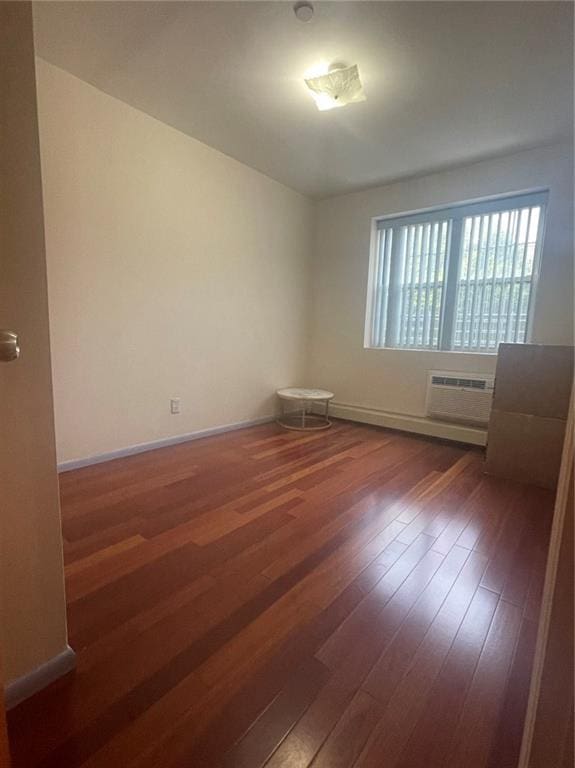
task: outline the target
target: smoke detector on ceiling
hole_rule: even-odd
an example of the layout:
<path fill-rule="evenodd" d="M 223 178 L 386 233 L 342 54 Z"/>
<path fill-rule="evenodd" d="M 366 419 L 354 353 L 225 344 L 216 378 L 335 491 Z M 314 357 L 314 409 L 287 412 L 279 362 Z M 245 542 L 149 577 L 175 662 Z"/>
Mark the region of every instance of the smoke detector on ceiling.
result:
<path fill-rule="evenodd" d="M 366 98 L 360 78 L 357 65 L 347 66 L 340 64 L 332 64 L 326 73 L 305 79 L 305 82 L 313 97 L 319 110 L 323 111 L 347 105 L 351 103 L 364 101 Z"/>
<path fill-rule="evenodd" d="M 297 2 L 293 7 L 294 13 L 297 19 L 302 22 L 305 23 L 309 22 L 313 17 L 314 13 L 314 9 L 312 4 L 306 0 L 301 1 L 303 2 Z"/>

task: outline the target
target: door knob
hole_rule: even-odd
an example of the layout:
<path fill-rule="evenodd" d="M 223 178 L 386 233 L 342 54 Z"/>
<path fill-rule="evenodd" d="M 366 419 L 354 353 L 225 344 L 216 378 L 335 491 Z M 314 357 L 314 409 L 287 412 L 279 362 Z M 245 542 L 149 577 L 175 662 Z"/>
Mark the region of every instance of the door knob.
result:
<path fill-rule="evenodd" d="M 4 330 L 0 329 L 0 362 L 10 362 L 17 359 L 19 357 L 20 351 L 17 334 L 9 330 Z"/>

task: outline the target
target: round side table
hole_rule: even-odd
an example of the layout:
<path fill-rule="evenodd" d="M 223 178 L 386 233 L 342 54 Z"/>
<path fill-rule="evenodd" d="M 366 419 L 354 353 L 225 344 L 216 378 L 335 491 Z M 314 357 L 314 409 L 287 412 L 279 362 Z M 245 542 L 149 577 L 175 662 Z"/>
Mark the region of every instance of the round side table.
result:
<path fill-rule="evenodd" d="M 331 422 L 328 417 L 329 402 L 333 399 L 334 393 L 325 390 L 301 388 L 285 388 L 276 391 L 281 402 L 282 408 L 281 416 L 276 420 L 280 425 L 287 429 L 303 431 L 308 431 L 325 429 L 331 427 Z M 312 403 L 324 403 L 324 413 L 318 414 L 310 412 L 309 408 Z M 285 406 L 288 401 L 297 401 L 301 406 L 296 410 L 286 410 Z"/>

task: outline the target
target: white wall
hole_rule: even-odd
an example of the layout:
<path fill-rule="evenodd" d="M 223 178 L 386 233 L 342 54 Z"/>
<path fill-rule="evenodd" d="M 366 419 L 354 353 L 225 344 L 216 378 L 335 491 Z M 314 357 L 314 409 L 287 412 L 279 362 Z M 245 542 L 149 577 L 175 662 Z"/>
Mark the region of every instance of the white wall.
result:
<path fill-rule="evenodd" d="M 310 258 L 313 241 L 314 203 L 293 191 L 43 61 L 37 60 L 40 130 L 44 194 L 58 461 L 82 458 L 140 443 L 272 414 L 275 388 L 301 383 L 307 354 Z M 181 397 L 181 416 L 169 415 L 169 398 Z"/>
<path fill-rule="evenodd" d="M 495 370 L 496 356 L 446 352 L 364 349 L 364 329 L 372 217 L 406 212 L 494 195 L 543 187 L 550 189 L 546 235 L 542 257 L 541 272 L 534 310 L 533 341 L 538 343 L 573 344 L 573 157 L 570 145 L 558 145 L 537 149 L 356 193 L 330 198 L 319 203 L 316 254 L 314 269 L 313 320 L 309 378 L 315 385 L 331 389 L 336 395 L 336 402 L 366 408 L 420 416 L 425 412 L 426 375 L 428 370 L 441 369 L 489 373 Z"/>

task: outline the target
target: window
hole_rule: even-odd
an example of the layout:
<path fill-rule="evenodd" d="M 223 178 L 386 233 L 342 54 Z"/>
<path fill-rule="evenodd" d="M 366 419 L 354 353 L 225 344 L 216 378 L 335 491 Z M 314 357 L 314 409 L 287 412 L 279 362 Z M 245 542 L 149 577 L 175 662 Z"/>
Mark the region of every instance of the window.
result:
<path fill-rule="evenodd" d="M 543 229 L 547 193 L 535 193 L 448 208 L 443 210 L 378 221 L 374 256 L 371 267 L 366 340 L 367 346 L 485 352 L 495 352 L 501 341 L 526 342 Z"/>

